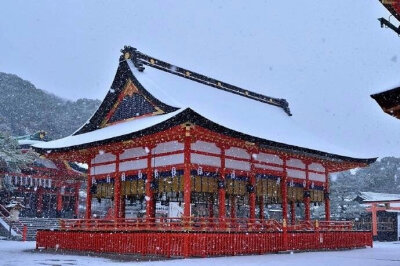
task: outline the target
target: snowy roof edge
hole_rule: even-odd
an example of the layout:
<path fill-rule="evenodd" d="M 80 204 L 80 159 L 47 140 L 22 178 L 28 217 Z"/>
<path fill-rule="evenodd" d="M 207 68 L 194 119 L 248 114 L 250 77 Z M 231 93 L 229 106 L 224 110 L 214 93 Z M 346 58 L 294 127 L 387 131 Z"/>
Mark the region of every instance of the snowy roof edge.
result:
<path fill-rule="evenodd" d="M 51 147 L 52 141 L 32 146 L 38 153 L 44 153 L 50 150 L 53 152 L 63 152 L 87 148 L 127 140 L 132 138 L 146 135 L 161 131 L 181 124 L 185 122 L 190 122 L 192 123 L 213 131 L 222 132 L 227 135 L 254 143 L 261 147 L 278 149 L 292 153 L 304 153 L 314 157 L 328 159 L 334 161 L 340 161 L 366 164 L 368 165 L 376 161 L 377 158 L 355 158 L 321 151 L 297 146 L 269 140 L 253 136 L 225 127 L 210 120 L 202 116 L 190 108 L 186 108 L 182 110 L 175 112 L 175 115 L 167 119 L 149 126 L 130 133 L 90 142 L 86 142 L 75 145 L 60 147 Z M 79 138 L 81 136 L 79 135 L 69 137 Z M 90 132 L 82 134 L 83 135 L 92 134 Z M 112 128 L 112 126 L 106 128 Z"/>
<path fill-rule="evenodd" d="M 162 71 L 206 85 L 221 90 L 264 103 L 276 106 L 282 109 L 288 116 L 292 116 L 289 106 L 289 104 L 286 99 L 271 97 L 245 89 L 195 72 L 152 57 L 139 51 L 135 48 L 130 46 L 125 46 L 121 51 L 120 61 L 131 60 L 136 68 L 141 72 L 145 69 L 144 65 L 152 67 Z"/>

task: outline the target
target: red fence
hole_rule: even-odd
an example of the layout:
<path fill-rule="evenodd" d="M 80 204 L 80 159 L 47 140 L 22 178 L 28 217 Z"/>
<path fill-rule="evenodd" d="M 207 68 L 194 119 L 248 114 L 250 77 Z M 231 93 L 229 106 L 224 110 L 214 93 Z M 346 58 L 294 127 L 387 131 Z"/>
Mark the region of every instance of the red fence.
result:
<path fill-rule="evenodd" d="M 69 250 L 100 252 L 125 253 L 147 255 L 157 255 L 169 257 L 198 257 L 247 254 L 260 254 L 290 250 L 317 250 L 351 248 L 372 246 L 372 232 L 358 231 L 352 231 L 352 223 L 342 222 L 303 222 L 294 226 L 284 227 L 276 221 L 268 220 L 255 220 L 250 222 L 238 219 L 210 220 L 197 219 L 189 221 L 180 219 L 162 218 L 153 220 L 137 219 L 125 219 L 109 221 L 103 220 L 67 220 L 61 222 L 61 230 L 56 231 L 42 230 L 37 232 L 37 248 L 53 248 Z"/>

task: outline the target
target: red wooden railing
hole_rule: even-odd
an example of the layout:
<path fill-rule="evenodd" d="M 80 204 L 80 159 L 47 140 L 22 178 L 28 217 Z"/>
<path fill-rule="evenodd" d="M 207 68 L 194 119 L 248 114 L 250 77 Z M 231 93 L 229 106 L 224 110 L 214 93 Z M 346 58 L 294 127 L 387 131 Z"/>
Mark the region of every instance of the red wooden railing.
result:
<path fill-rule="evenodd" d="M 133 254 L 187 257 L 198 257 L 247 254 L 262 254 L 290 250 L 311 250 L 351 248 L 372 246 L 372 234 L 368 232 L 346 232 L 332 231 L 310 232 L 291 232 L 287 234 L 286 244 L 282 232 L 239 232 L 235 233 L 229 232 L 146 232 L 135 231 L 131 232 L 73 231 L 60 231 L 40 230 L 37 234 L 37 248 L 73 250 L 78 251 L 125 253 Z"/>
<path fill-rule="evenodd" d="M 156 218 L 150 219 L 146 218 L 109 220 L 99 219 L 87 219 L 60 220 L 60 229 L 55 231 L 47 230 L 40 230 L 37 234 L 37 248 L 56 248 L 69 250 L 103 252 L 128 253 L 147 255 L 151 255 L 189 257 L 194 256 L 198 257 L 228 255 L 249 254 L 260 254 L 290 250 L 314 250 L 351 248 L 372 246 L 372 232 L 360 231 L 354 231 L 352 222 L 324 221 L 301 221 L 293 225 L 286 226 L 274 220 L 239 218 L 227 218 L 223 219 L 213 218 L 191 218 Z"/>

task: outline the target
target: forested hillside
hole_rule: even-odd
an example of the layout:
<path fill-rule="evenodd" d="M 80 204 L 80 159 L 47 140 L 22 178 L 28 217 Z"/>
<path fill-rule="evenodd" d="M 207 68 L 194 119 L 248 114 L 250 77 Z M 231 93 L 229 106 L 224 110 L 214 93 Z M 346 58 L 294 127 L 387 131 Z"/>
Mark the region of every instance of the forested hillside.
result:
<path fill-rule="evenodd" d="M 84 99 L 80 99 L 76 101 L 65 100 L 40 89 L 38 89 L 31 83 L 15 75 L 0 72 L 0 132 L 8 132 L 14 136 L 31 134 L 39 130 L 43 130 L 47 132 L 49 137 L 53 139 L 69 135 L 82 125 L 92 114 L 100 104 L 100 100 Z"/>

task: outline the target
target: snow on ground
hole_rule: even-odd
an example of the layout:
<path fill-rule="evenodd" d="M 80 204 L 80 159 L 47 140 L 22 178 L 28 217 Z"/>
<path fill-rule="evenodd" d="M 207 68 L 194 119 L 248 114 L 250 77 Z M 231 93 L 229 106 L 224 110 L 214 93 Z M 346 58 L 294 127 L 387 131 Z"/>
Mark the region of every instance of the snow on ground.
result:
<path fill-rule="evenodd" d="M 299 266 L 308 265 L 318 265 L 329 266 L 333 265 L 348 266 L 390 266 L 400 265 L 400 242 L 392 242 L 384 243 L 374 242 L 374 248 L 340 251 L 318 252 L 309 252 L 289 254 L 276 254 L 245 256 L 206 258 L 165 260 L 166 261 L 155 261 L 133 262 L 142 266 L 153 265 L 158 265 L 162 266 L 167 265 L 227 265 L 231 266 L 258 265 L 269 265 L 273 266 L 290 265 L 295 265 Z M 65 266 L 70 265 L 94 265 L 98 266 L 109 265 L 113 266 L 124 265 L 132 265 L 133 261 L 118 261 L 114 259 L 84 255 L 67 255 L 52 253 L 33 251 L 35 247 L 35 242 L 23 242 L 0 240 L 0 265 L 5 266 L 55 265 Z"/>

